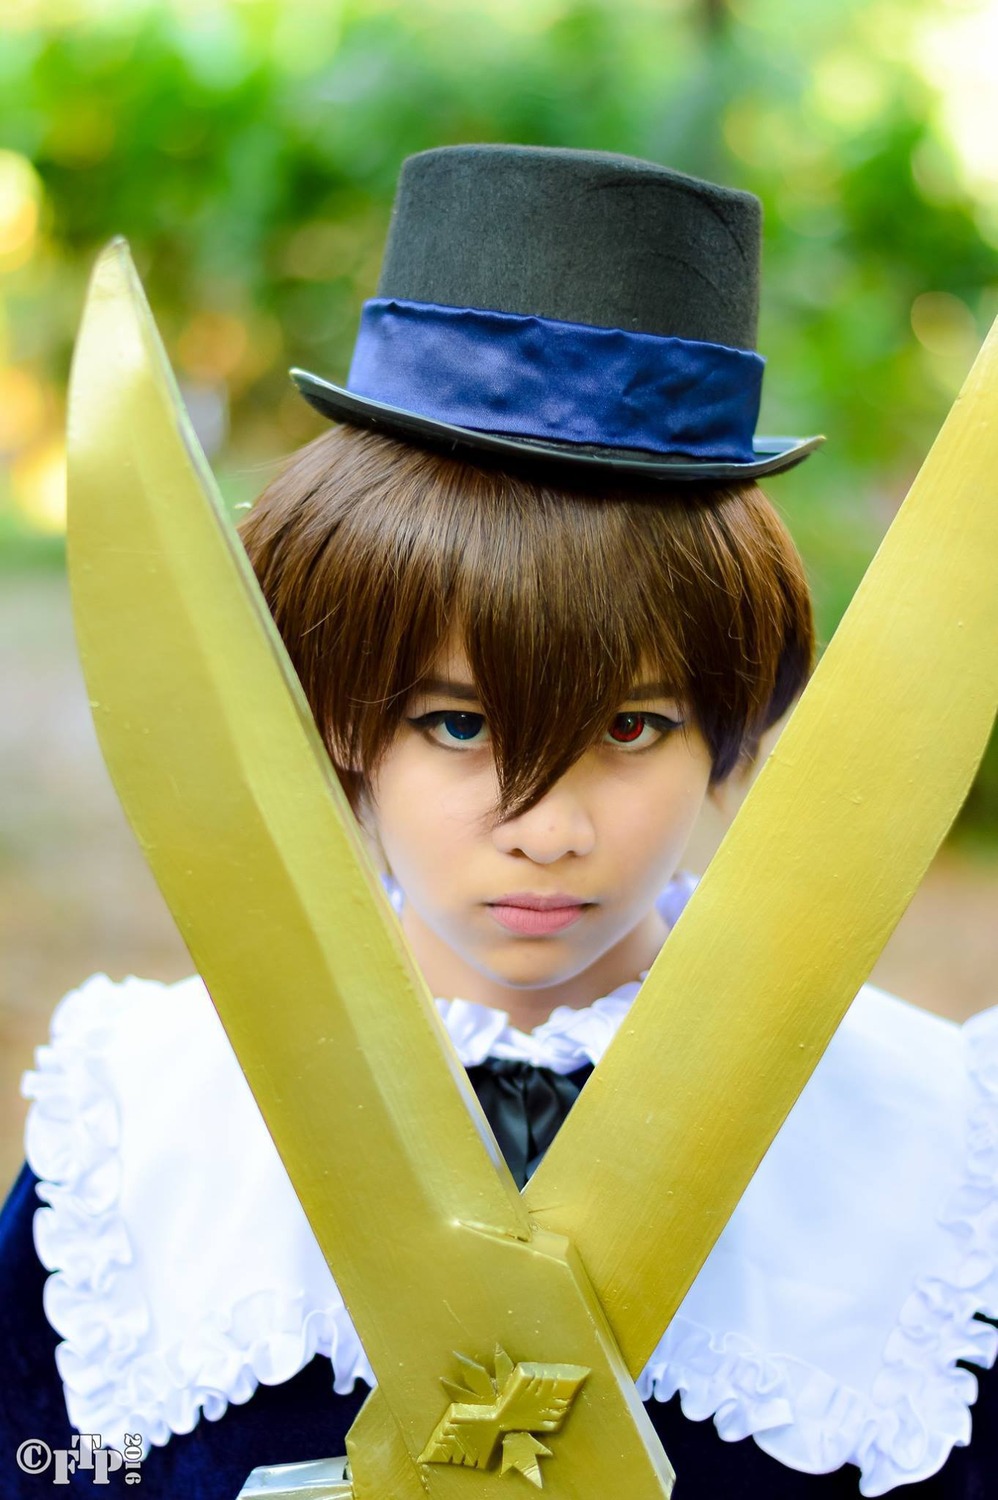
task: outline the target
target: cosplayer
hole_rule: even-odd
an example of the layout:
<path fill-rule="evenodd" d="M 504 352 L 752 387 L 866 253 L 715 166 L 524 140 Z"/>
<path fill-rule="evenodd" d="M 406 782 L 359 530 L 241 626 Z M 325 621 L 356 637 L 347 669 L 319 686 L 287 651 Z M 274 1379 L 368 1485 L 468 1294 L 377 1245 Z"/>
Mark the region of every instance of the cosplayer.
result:
<path fill-rule="evenodd" d="M 403 170 L 378 296 L 366 305 L 347 388 L 296 370 L 298 388 L 334 425 L 289 462 L 240 528 L 246 552 L 395 916 L 530 1215 L 558 1214 L 531 1195 L 586 1106 L 565 1122 L 619 1031 L 626 1034 L 645 978 L 692 896 L 682 854 L 704 802 L 753 762 L 762 736 L 800 696 L 812 668 L 813 626 L 802 562 L 758 481 L 802 461 L 820 440 L 755 438 L 762 364 L 755 350 L 761 217 L 755 198 L 624 157 L 512 147 L 459 147 L 412 157 Z M 198 977 L 171 986 L 95 976 L 63 1001 L 31 1075 L 26 1165 L 0 1219 L 3 1355 L 0 1497 L 37 1497 L 53 1479 L 14 1464 L 26 1438 L 70 1451 L 74 1428 L 124 1452 L 131 1434 L 142 1442 L 141 1493 L 187 1500 L 235 1500 L 252 1469 L 339 1456 L 376 1376 L 399 1427 L 405 1394 L 390 1372 L 392 1297 L 418 1303 L 401 1243 L 386 1245 L 367 1304 L 348 1243 L 367 1232 L 344 1174 L 340 1224 L 309 1227 L 307 1166 L 344 1146 L 316 1131 L 302 1159 L 276 1150 L 251 1094 L 271 1062 L 231 1020 L 192 942 L 229 1039 Z M 621 1496 L 669 1492 L 655 1433 L 677 1473 L 676 1500 L 818 1500 L 895 1492 L 909 1500 L 979 1500 L 998 1485 L 998 1168 L 998 1018 L 987 1012 L 961 1029 L 864 985 L 676 1313 L 658 1324 L 642 1358 L 619 1336 L 641 1400 L 630 1414 L 647 1444 Z M 560 1382 L 556 1416 L 504 1435 L 501 1462 L 457 1452 L 445 1402 L 419 1462 L 466 1465 L 445 1476 L 490 1499 L 527 1483 L 606 1500 L 606 1486 L 559 1489 L 576 1417 L 610 1341 L 596 1316 L 592 1357 L 530 1367 Z M 464 1363 L 438 1372 L 462 1412 L 551 1353 L 471 1347 L 463 1311 L 446 1335 Z M 631 1326 L 627 1285 L 613 1294 L 581 1237 L 579 1250 L 613 1331 Z M 381 1054 L 403 1081 L 420 1038 L 401 1008 Z M 360 1077 L 370 1060 L 360 1022 L 331 1036 Z M 240 913 L 246 943 L 279 921 L 262 901 Z M 338 1232 L 343 1244 L 342 1296 L 320 1249 Z M 205 844 L 219 845 L 225 810 L 204 798 Z M 360 1103 L 350 1152 L 378 1154 Z M 95 1471 L 77 1463 L 66 1492 L 90 1495 Z M 383 1221 L 409 1214 L 401 1173 Z M 254 767 L 272 751 L 263 733 L 245 751 Z M 481 1139 L 455 1140 L 453 1174 Z M 448 1158 L 430 1192 L 446 1201 Z M 424 1100 L 429 1129 L 445 1100 Z M 754 1062 L 738 1085 L 751 1102 Z M 140 1470 L 111 1472 L 111 1490 Z M 306 987 L 285 1003 L 307 1010 Z"/>

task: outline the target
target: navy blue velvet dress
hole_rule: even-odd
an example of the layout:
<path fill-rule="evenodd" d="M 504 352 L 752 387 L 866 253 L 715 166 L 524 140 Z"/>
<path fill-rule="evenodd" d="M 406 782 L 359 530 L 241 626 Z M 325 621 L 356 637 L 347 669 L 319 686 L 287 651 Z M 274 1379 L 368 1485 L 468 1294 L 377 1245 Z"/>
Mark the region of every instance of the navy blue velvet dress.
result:
<path fill-rule="evenodd" d="M 318 1355 L 293 1378 L 278 1386 L 261 1385 L 245 1405 L 230 1405 L 218 1421 L 201 1420 L 190 1434 L 173 1436 L 164 1447 L 153 1447 L 141 1465 L 141 1485 L 127 1490 L 154 1500 L 234 1500 L 251 1470 L 257 1466 L 328 1458 L 345 1453 L 345 1437 L 368 1392 L 361 1383 L 348 1395 L 334 1395 L 328 1358 Z M 72 1436 L 53 1353 L 59 1340 L 42 1313 L 42 1292 L 47 1273 L 35 1255 L 31 1222 L 37 1205 L 34 1175 L 25 1166 L 0 1217 L 0 1500 L 35 1500 L 47 1493 L 94 1496 L 93 1475 L 83 1471 L 53 1492 L 50 1474 L 24 1474 L 14 1461 L 17 1448 L 25 1438 L 42 1438 L 53 1449 L 70 1447 Z M 732 1443 L 720 1439 L 711 1421 L 687 1421 L 676 1398 L 669 1402 L 649 1401 L 646 1408 L 678 1475 L 674 1500 L 856 1500 L 858 1473 L 851 1465 L 816 1477 L 789 1469 L 762 1451 L 750 1438 Z M 941 1471 L 932 1478 L 891 1491 L 902 1500 L 995 1500 L 998 1495 L 998 1369 L 986 1373 L 969 1366 L 979 1378 L 980 1394 L 973 1412 L 973 1440 L 969 1448 L 955 1448 Z M 536 1091 L 532 1075 L 548 1072 L 519 1065 L 534 1102 L 549 1118 L 535 1139 L 530 1125 L 504 1111 L 493 1069 L 468 1069 L 515 1175 L 527 1176 L 565 1113 Z M 124 1473 L 118 1471 L 96 1493 L 125 1493 Z M 577 1089 L 591 1070 L 586 1067 L 569 1076 Z"/>

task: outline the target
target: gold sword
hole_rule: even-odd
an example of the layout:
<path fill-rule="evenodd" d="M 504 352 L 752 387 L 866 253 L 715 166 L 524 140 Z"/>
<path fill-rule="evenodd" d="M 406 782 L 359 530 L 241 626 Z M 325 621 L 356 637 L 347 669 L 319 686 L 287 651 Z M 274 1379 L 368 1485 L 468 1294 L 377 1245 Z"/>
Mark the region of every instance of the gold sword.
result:
<path fill-rule="evenodd" d="M 187 420 L 124 243 L 102 254 L 91 284 L 71 374 L 69 432 L 69 569 L 79 648 L 101 746 L 120 799 L 217 1009 L 379 1380 L 351 1447 L 355 1497 L 459 1496 L 471 1485 L 484 1500 L 505 1493 L 511 1476 L 544 1477 L 554 1497 L 626 1492 L 636 1500 L 663 1500 L 673 1475 L 570 1241 L 532 1224 L 358 839 L 355 824 L 240 543 L 232 530 Z M 450 1421 L 470 1443 L 491 1443 L 481 1465 L 455 1461 L 462 1443 L 432 1442 L 449 1408 L 439 1379 L 461 1375 L 454 1350 L 482 1371 L 498 1408 L 492 1422 L 452 1413 Z M 531 1425 L 504 1428 L 512 1409 Z M 549 1433 L 550 1459 L 535 1445 Z M 474 1389 L 455 1405 L 475 1406 Z"/>
<path fill-rule="evenodd" d="M 759 914 L 759 891 L 753 866 L 759 846 L 770 851 L 769 869 L 763 869 L 763 890 L 767 896 L 764 905 L 765 912 L 778 915 L 782 904 L 788 902 L 790 889 L 786 877 L 788 865 L 793 873 L 793 858 L 782 861 L 774 841 L 767 846 L 766 839 L 774 828 L 793 821 L 799 816 L 801 809 L 793 800 L 801 797 L 801 759 L 790 760 L 785 749 L 786 735 L 781 743 L 777 765 L 782 761 L 789 765 L 789 782 L 785 779 L 778 785 L 774 800 L 756 815 L 764 834 L 756 834 L 754 842 L 745 834 L 740 836 L 752 845 L 749 854 L 744 853 L 733 863 L 728 851 L 736 841 L 737 830 L 750 823 L 748 812 L 753 805 L 761 805 L 761 792 L 774 779 L 772 771 L 767 769 L 750 798 L 725 846 L 687 911 L 682 926 L 672 938 L 642 993 L 641 1002 L 654 991 L 664 971 L 671 992 L 679 993 L 683 1003 L 675 1002 L 677 1010 L 697 1009 L 696 1026 L 679 1034 L 683 1060 L 691 1072 L 680 1069 L 679 1084 L 689 1090 L 683 1097 L 688 1113 L 679 1118 L 679 1111 L 658 1123 L 676 1134 L 676 1151 L 671 1162 L 672 1176 L 662 1172 L 660 1163 L 653 1163 L 653 1171 L 634 1172 L 628 1168 L 621 1177 L 621 1185 L 625 1194 L 643 1208 L 651 1201 L 655 1204 L 654 1189 L 661 1183 L 660 1196 L 663 1201 L 664 1213 L 654 1207 L 651 1213 L 636 1216 L 635 1223 L 645 1223 L 650 1234 L 658 1233 L 662 1222 L 669 1221 L 670 1232 L 679 1236 L 679 1242 L 668 1261 L 663 1260 L 661 1239 L 649 1246 L 643 1245 L 630 1234 L 621 1242 L 603 1227 L 597 1214 L 587 1215 L 579 1203 L 577 1184 L 573 1180 L 573 1172 L 577 1178 L 593 1136 L 593 1120 L 601 1120 L 600 1109 L 612 1108 L 615 1131 L 619 1130 L 624 1092 L 618 1100 L 603 1102 L 607 1092 L 603 1080 L 610 1074 L 606 1064 L 612 1062 L 614 1067 L 625 1066 L 637 1073 L 638 1090 L 634 1091 L 630 1075 L 626 1094 L 629 1098 L 628 1121 L 634 1126 L 632 1115 L 642 1119 L 642 1111 L 654 1110 L 661 1095 L 662 1077 L 655 1069 L 634 1068 L 631 1062 L 620 1063 L 614 1060 L 623 1057 L 628 1047 L 637 1055 L 647 1051 L 650 1033 L 658 1030 L 661 1019 L 651 1015 L 652 1004 L 646 1003 L 632 1013 L 627 1030 L 614 1044 L 559 1138 L 549 1157 L 549 1161 L 534 1180 L 526 1195 L 526 1201 L 540 1221 L 548 1223 L 563 1221 L 571 1225 L 573 1237 L 578 1238 L 601 1300 L 606 1304 L 616 1336 L 624 1347 L 629 1366 L 635 1371 L 643 1363 L 642 1342 L 650 1349 L 679 1299 L 723 1224 L 727 1214 L 748 1179 L 758 1159 L 817 1058 L 848 998 L 865 976 L 878 951 L 915 886 L 929 855 L 943 833 L 957 806 L 982 749 L 981 724 L 985 725 L 984 738 L 994 712 L 993 675 L 977 673 L 972 680 L 981 683 L 981 691 L 971 695 L 975 706 L 965 705 L 966 713 L 959 719 L 963 730 L 948 760 L 944 758 L 939 762 L 947 772 L 944 787 L 937 798 L 934 792 L 928 798 L 929 806 L 914 835 L 901 852 L 903 857 L 884 876 L 874 853 L 869 854 L 866 869 L 875 866 L 889 889 L 887 896 L 876 903 L 879 914 L 860 935 L 866 942 L 878 946 L 864 948 L 834 969 L 832 989 L 838 984 L 839 992 L 829 995 L 828 987 L 816 1000 L 807 987 L 813 981 L 815 970 L 822 972 L 820 963 L 816 963 L 808 971 L 806 960 L 809 955 L 797 955 L 804 971 L 802 978 L 776 984 L 776 1001 L 773 1007 L 773 1016 L 764 1020 L 758 1007 L 753 1017 L 740 1021 L 735 1004 L 711 1003 L 711 985 L 716 986 L 718 973 L 724 970 L 724 957 L 740 951 L 749 954 L 761 950 L 765 959 L 767 943 L 760 938 L 756 951 L 752 949 L 751 939 Z M 830 705 L 845 703 L 848 708 L 851 697 L 852 676 L 857 658 L 869 653 L 863 645 L 865 629 L 871 625 L 881 630 L 891 623 L 897 608 L 896 601 L 892 602 L 891 591 L 896 568 L 910 564 L 912 553 L 917 553 L 920 545 L 917 539 L 933 521 L 932 507 L 915 505 L 915 542 L 909 533 L 903 538 L 905 545 L 890 555 L 886 544 L 859 595 L 855 606 L 825 658 L 812 686 L 795 715 L 791 731 L 804 716 L 805 730 L 798 733 L 798 741 L 791 741 L 792 747 L 799 742 L 805 759 L 808 754 L 820 763 L 820 746 L 815 748 L 815 740 L 827 730 L 829 715 L 833 724 L 844 709 Z M 995 389 L 994 356 L 993 352 L 980 362 L 967 386 L 963 403 L 959 403 L 939 440 L 904 513 L 911 514 L 915 496 L 926 491 L 931 495 L 939 494 L 941 468 L 957 459 L 955 478 L 960 482 L 953 485 L 948 475 L 943 480 L 958 492 L 958 499 L 966 499 L 975 484 L 974 473 L 975 439 L 978 444 L 981 438 L 982 410 L 986 415 L 988 403 L 993 405 L 992 393 Z M 733 1152 L 730 1159 L 718 1155 L 716 1136 L 726 1140 L 725 1131 L 732 1132 L 731 1118 L 734 1113 L 745 1123 L 739 1109 L 725 1109 L 722 1102 L 720 1113 L 722 1123 L 712 1137 L 710 1113 L 699 1104 L 699 1095 L 710 1091 L 714 1077 L 739 1077 L 739 1057 L 750 1059 L 749 1065 L 742 1068 L 741 1082 L 749 1081 L 753 1107 L 756 1111 L 746 1143 Z M 848 794 L 850 798 L 869 796 L 871 803 L 866 831 L 890 825 L 890 820 L 897 817 L 898 798 L 892 799 L 884 787 L 883 756 L 890 753 L 890 744 L 878 743 L 867 760 L 854 762 L 861 767 L 852 781 L 852 789 Z M 695 924 L 692 918 L 700 909 L 704 914 L 697 919 L 702 924 L 713 915 L 707 912 L 708 896 L 713 902 L 714 916 L 720 901 L 729 930 L 724 945 L 727 953 L 718 955 L 719 942 L 716 924 L 712 928 L 710 943 L 712 950 L 707 972 L 695 965 L 703 955 L 696 952 L 697 944 L 688 936 Z M 979 577 L 982 566 L 986 571 L 986 558 L 996 556 L 994 532 L 993 506 L 991 512 L 991 526 L 987 525 L 987 507 L 984 507 L 985 520 L 965 538 L 965 544 L 976 551 Z M 613 1161 L 600 1142 L 600 1148 L 593 1155 L 597 1168 L 597 1180 L 600 1192 L 605 1193 L 608 1182 L 619 1165 Z M 358 1429 L 370 1437 L 377 1423 L 384 1420 L 384 1401 L 379 1405 L 377 1392 L 362 1414 Z M 989 638 L 994 641 L 993 618 L 985 608 L 971 613 L 970 619 L 978 641 Z M 774 978 L 768 971 L 759 977 L 758 966 L 750 971 L 740 994 L 728 989 L 735 1001 L 749 993 L 750 998 L 765 1001 L 765 993 L 760 989 L 752 990 L 752 980 L 757 978 L 761 986 Z M 847 869 L 864 868 L 856 849 L 862 845 L 862 838 L 858 836 L 845 839 L 847 847 L 841 864 L 836 870 Z M 823 824 L 819 815 L 816 828 L 810 828 L 810 848 L 814 848 L 813 836 L 831 823 L 839 825 L 843 819 L 841 806 L 829 805 L 829 816 Z M 107 461 L 109 451 L 113 454 L 123 435 L 121 430 L 109 432 L 105 427 L 103 439 L 107 446 L 102 457 L 98 453 L 96 467 Z M 858 644 L 836 656 L 837 644 L 844 635 L 847 647 L 852 639 L 845 627 L 858 615 L 859 621 Z M 830 704 L 824 702 L 823 695 L 829 692 L 827 688 L 818 691 L 818 685 L 831 674 L 825 663 L 844 659 L 845 665 L 837 668 L 838 676 L 831 680 Z M 677 946 L 681 947 L 680 938 L 685 938 L 686 968 L 677 959 L 675 969 L 667 969 L 668 954 Z M 146 477 L 146 484 L 155 486 L 165 478 L 165 471 L 159 470 L 158 461 L 153 463 Z M 993 435 L 987 427 L 992 443 L 980 464 L 980 471 L 986 476 L 988 467 L 994 468 Z M 673 1195 L 681 1191 L 688 1194 L 687 1205 L 697 1205 L 700 1211 L 684 1213 Z M 842 792 L 836 785 L 834 768 L 830 768 L 832 773 L 822 790 L 824 796 Z M 945 628 L 947 599 L 952 600 L 953 591 L 950 587 L 937 610 L 940 622 Z M 117 287 L 105 286 L 105 300 L 120 299 L 124 290 L 120 283 Z M 162 403 L 164 395 L 169 398 L 164 366 L 160 373 L 160 388 L 156 398 Z M 105 389 L 104 400 L 120 399 L 121 392 L 114 389 L 115 376 L 111 374 L 111 390 Z M 108 331 L 106 327 L 92 341 L 97 357 L 101 352 L 101 346 Z M 243 581 L 252 588 L 256 585 L 242 558 Z M 293 684 L 298 716 L 307 715 L 297 692 L 297 684 Z M 775 1026 L 775 1039 L 760 1036 L 760 1032 L 771 1024 Z M 139 401 L 139 408 L 133 408 L 132 416 L 141 415 L 143 420 L 150 414 Z M 340 1263 L 335 1250 L 330 1257 L 334 1263 L 337 1279 L 341 1280 Z M 951 653 L 944 653 L 943 669 L 949 672 L 953 666 Z M 152 853 L 153 867 L 158 869 L 162 863 L 160 850 Z M 123 754 L 120 742 L 116 749 L 106 750 L 110 762 L 115 753 Z M 842 915 L 841 906 L 832 902 L 832 918 Z M 417 1005 L 425 1005 L 425 997 L 420 1000 L 417 980 L 414 995 Z M 837 890 L 835 882 L 840 876 L 832 872 L 830 878 L 833 896 Z M 278 658 L 282 659 L 279 645 L 272 637 L 271 644 Z M 902 730 L 906 732 L 913 721 L 901 717 Z M 646 1316 L 640 1309 L 643 1302 L 650 1303 L 651 1310 Z M 700 1041 L 697 1030 L 702 1021 L 705 1033 L 704 1041 Z M 235 549 L 238 567 L 238 544 L 229 539 L 229 550 Z M 352 1312 L 355 1308 L 347 1289 L 342 1287 Z M 685 1119 L 697 1133 L 691 1140 L 692 1131 L 683 1129 Z M 138 790 L 139 800 L 150 792 L 148 786 Z M 902 646 L 907 637 L 902 623 L 899 636 Z M 173 906 L 183 931 L 188 932 L 175 905 Z M 300 1181 L 289 1161 L 292 1178 L 298 1187 Z M 889 712 L 894 712 L 898 705 L 887 698 Z M 215 941 L 208 919 L 209 947 Z M 573 1189 L 575 1193 L 574 1207 L 565 1207 L 569 1202 Z M 145 332 L 146 339 L 153 338 L 150 322 Z M 872 789 L 863 781 L 864 776 L 872 776 Z M 924 745 L 918 741 L 920 747 L 914 754 L 925 755 Z M 697 994 L 706 998 L 702 1006 L 697 1007 Z M 852 987 L 843 1003 L 842 994 L 850 983 Z M 900 517 L 890 536 L 904 524 Z M 930 579 L 929 597 L 938 580 Z M 805 1014 L 808 1010 L 814 1017 L 813 1024 L 808 1022 Z M 71 567 L 74 571 L 74 594 L 76 590 L 75 566 L 71 555 Z M 401 1469 L 395 1466 L 400 1474 L 405 1466 L 405 1456 L 403 1451 Z M 579 1232 L 575 1227 L 574 1212 L 578 1212 Z M 834 846 L 836 832 L 834 827 L 829 839 Z M 808 839 L 803 839 L 798 847 L 808 848 Z M 785 944 L 785 935 L 781 930 L 776 936 Z M 717 1072 L 712 1071 L 715 1054 L 718 1060 Z M 368 1340 L 365 1328 L 360 1328 L 365 1344 Z M 71 432 L 75 440 L 75 421 L 71 420 Z M 948 540 L 953 542 L 953 528 L 949 527 Z M 737 1033 L 732 1041 L 727 1034 L 731 1030 Z M 787 1067 L 787 1056 L 797 1067 Z M 694 984 L 703 987 L 696 993 L 692 992 Z M 319 745 L 318 753 L 325 765 L 324 755 Z M 848 948 L 844 938 L 837 947 Z M 200 480 L 209 483 L 204 470 Z M 145 348 L 144 355 L 149 356 L 151 345 Z M 156 349 L 156 357 L 162 362 L 162 354 Z M 631 1152 L 631 1136 L 627 1136 L 628 1147 Z M 698 1153 L 697 1141 L 705 1148 Z M 105 648 L 103 641 L 97 648 L 99 652 Z M 814 942 L 813 927 L 808 940 Z M 583 1122 L 577 1132 L 577 1118 Z M 98 286 L 96 282 L 93 296 L 97 296 Z M 886 554 L 888 563 L 880 567 Z M 671 1207 L 674 1202 L 677 1209 L 673 1215 Z M 981 550 L 988 547 L 992 548 L 989 554 Z M 583 1104 L 587 1106 L 585 1114 L 581 1113 Z M 84 460 L 84 480 L 86 476 L 86 460 Z M 552 1207 L 556 1200 L 556 1196 L 560 1207 Z M 146 320 L 149 315 L 139 308 Z M 793 970 L 791 965 L 786 971 L 792 975 Z M 136 430 L 143 430 L 141 420 Z M 94 455 L 91 451 L 90 460 L 93 466 Z M 595 1128 L 605 1130 L 605 1123 Z M 715 875 L 717 870 L 724 872 L 721 876 Z M 199 503 L 205 510 L 203 497 Z M 561 1465 L 553 1465 L 551 1473 Z M 76 467 L 74 458 L 74 488 Z M 106 482 L 107 473 L 100 478 Z M 688 971 L 692 961 L 693 973 Z M 123 794 L 123 798 L 128 804 L 128 797 Z M 134 368 L 130 377 L 136 377 Z M 959 566 L 951 561 L 950 567 Z M 622 1479 L 618 1472 L 617 1483 Z M 864 806 L 853 801 L 852 805 Z M 147 390 L 147 405 L 150 400 Z M 121 454 L 119 450 L 119 472 Z"/>

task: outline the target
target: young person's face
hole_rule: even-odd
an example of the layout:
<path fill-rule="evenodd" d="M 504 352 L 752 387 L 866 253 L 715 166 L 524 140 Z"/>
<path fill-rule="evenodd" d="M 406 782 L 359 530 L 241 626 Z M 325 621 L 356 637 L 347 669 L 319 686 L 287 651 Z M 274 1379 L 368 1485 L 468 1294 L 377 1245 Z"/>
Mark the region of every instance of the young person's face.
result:
<path fill-rule="evenodd" d="M 675 872 L 707 792 L 711 760 L 699 731 L 672 727 L 686 719 L 686 709 L 645 678 L 637 683 L 601 743 L 586 753 L 531 809 L 501 824 L 490 815 L 497 799 L 497 781 L 488 734 L 463 649 L 456 645 L 441 653 L 424 687 L 412 698 L 400 733 L 371 781 L 371 819 L 389 865 L 404 894 L 403 927 L 432 992 L 445 998 L 460 997 L 508 1010 L 517 1025 L 536 1026 L 557 1004 L 586 1005 L 649 966 L 666 932 L 654 901 Z"/>

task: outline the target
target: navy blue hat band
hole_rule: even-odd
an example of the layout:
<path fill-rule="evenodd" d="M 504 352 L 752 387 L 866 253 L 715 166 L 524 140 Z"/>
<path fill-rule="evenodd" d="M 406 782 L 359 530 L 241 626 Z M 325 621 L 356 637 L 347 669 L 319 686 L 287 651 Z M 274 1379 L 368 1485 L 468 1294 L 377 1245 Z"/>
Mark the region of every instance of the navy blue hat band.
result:
<path fill-rule="evenodd" d="M 376 297 L 365 304 L 346 388 L 359 396 L 464 428 L 589 446 L 643 450 L 717 462 L 752 463 L 764 360 L 757 353 L 704 342 L 512 314 Z"/>

